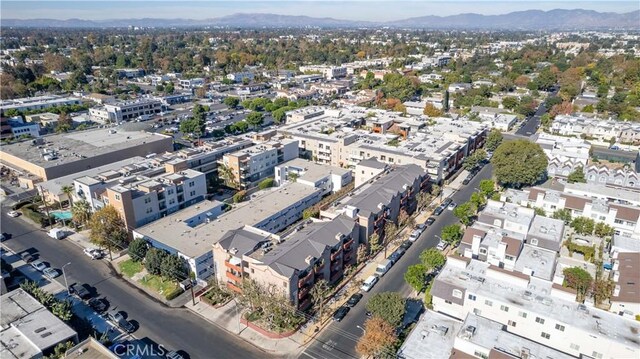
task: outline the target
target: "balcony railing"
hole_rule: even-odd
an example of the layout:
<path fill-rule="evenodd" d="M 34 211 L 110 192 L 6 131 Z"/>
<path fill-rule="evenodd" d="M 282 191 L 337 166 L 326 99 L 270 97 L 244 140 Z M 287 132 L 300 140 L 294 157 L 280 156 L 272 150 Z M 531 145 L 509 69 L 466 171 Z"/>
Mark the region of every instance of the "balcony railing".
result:
<path fill-rule="evenodd" d="M 225 261 L 224 263 L 226 267 L 231 269 L 239 273 L 243 272 L 242 271 L 240 267 L 240 266 L 232 264 L 228 261 Z"/>
<path fill-rule="evenodd" d="M 311 285 L 308 285 L 298 290 L 298 298 L 299 300 L 305 297 L 310 291 L 312 287 Z"/>
<path fill-rule="evenodd" d="M 229 282 L 227 282 L 227 287 L 236 292 L 241 293 L 242 291 L 242 289 L 238 286 L 233 283 Z"/>
<path fill-rule="evenodd" d="M 324 262 L 322 264 L 314 266 L 314 271 L 316 274 L 321 273 L 322 273 L 323 270 L 325 265 Z"/>
<path fill-rule="evenodd" d="M 305 284 L 311 280 L 314 274 L 313 271 L 309 271 L 309 273 L 299 279 L 298 284 L 298 288 L 302 288 Z"/>
<path fill-rule="evenodd" d="M 330 255 L 330 260 L 332 261 L 336 261 L 334 260 L 338 259 L 342 252 L 342 248 L 340 248 L 340 249 L 336 251 Z"/>
<path fill-rule="evenodd" d="M 344 242 L 343 249 L 346 251 L 350 251 L 352 248 L 352 244 L 354 243 L 354 239 L 353 238 L 351 239 L 345 243 Z"/>
<path fill-rule="evenodd" d="M 228 271 L 227 270 L 226 275 L 227 278 L 232 280 L 237 283 L 241 282 L 241 277 L 239 273 L 238 274 Z"/>

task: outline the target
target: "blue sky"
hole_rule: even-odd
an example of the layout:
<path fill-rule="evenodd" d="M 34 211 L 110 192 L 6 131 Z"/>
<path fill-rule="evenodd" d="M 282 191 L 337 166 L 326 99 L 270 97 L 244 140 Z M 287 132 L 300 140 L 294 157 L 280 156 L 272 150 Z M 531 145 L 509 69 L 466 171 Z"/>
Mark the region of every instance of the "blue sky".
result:
<path fill-rule="evenodd" d="M 302 0 L 284 1 L 271 0 L 261 1 L 247 1 L 243 0 L 229 1 L 188 1 L 178 0 L 166 1 L 150 0 L 128 1 L 100 1 L 94 0 L 72 1 L 56 1 L 52 0 L 36 1 L 31 0 L 11 1 L 1 0 L 0 5 L 0 18 L 10 18 L 27 19 L 40 18 L 63 19 L 76 18 L 93 20 L 125 18 L 183 18 L 198 19 L 213 18 L 238 13 L 270 13 L 288 15 L 304 15 L 318 17 L 331 17 L 339 19 L 358 20 L 385 21 L 428 15 L 438 15 L 442 16 L 473 12 L 490 15 L 530 9 L 548 10 L 555 9 L 574 9 L 579 8 L 599 11 L 624 13 L 640 9 L 639 1 L 577 1 L 573 0 L 559 1 L 525 1 L 521 0 L 501 1 L 489 1 L 485 0 L 469 1 L 454 0 L 442 1 L 419 0 L 415 1 L 367 1 L 363 0 L 349 1 L 337 1 L 333 0 L 317 1 Z"/>

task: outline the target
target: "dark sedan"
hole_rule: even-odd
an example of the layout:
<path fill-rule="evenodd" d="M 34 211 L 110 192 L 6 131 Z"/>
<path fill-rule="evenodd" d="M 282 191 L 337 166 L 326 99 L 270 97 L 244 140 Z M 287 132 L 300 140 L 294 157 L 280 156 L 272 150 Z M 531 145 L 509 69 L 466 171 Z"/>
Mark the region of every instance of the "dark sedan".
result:
<path fill-rule="evenodd" d="M 347 314 L 350 310 L 350 308 L 346 306 L 342 306 L 336 310 L 333 315 L 333 320 L 337 322 L 340 322 Z"/>
<path fill-rule="evenodd" d="M 363 295 L 364 294 L 359 293 L 355 293 L 349 298 L 345 305 L 348 307 L 353 307 L 362 299 Z"/>

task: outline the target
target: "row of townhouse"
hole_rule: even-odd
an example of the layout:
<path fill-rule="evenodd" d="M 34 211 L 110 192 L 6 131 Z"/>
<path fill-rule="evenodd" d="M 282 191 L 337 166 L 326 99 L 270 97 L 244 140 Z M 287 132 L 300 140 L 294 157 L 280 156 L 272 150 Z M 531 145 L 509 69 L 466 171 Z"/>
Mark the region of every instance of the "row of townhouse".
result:
<path fill-rule="evenodd" d="M 563 209 L 569 210 L 572 217 L 585 217 L 590 218 L 597 222 L 602 222 L 614 228 L 617 234 L 628 237 L 635 237 L 640 235 L 640 199 L 637 192 L 618 190 L 613 190 L 607 187 L 581 184 L 567 184 L 563 191 L 540 187 L 535 187 L 521 191 L 509 190 L 502 195 L 501 199 L 522 205 L 540 208 L 550 213 Z"/>
<path fill-rule="evenodd" d="M 640 355 L 639 336 L 640 326 L 637 322 L 603 310 L 575 302 L 575 292 L 553 282 L 516 272 L 511 272 L 488 263 L 473 259 L 449 256 L 445 266 L 436 278 L 431 289 L 433 310 L 464 322 L 463 326 L 467 340 L 474 336 L 483 335 L 479 327 L 471 324 L 470 318 L 482 318 L 499 324 L 497 333 L 512 334 L 573 357 L 610 358 L 631 358 Z M 468 352 L 469 346 L 462 346 L 459 350 L 475 357 L 485 357 L 486 352 Z M 505 349 L 485 346 L 485 350 L 498 350 L 504 353 Z M 518 358 L 529 353 L 514 353 Z"/>
<path fill-rule="evenodd" d="M 635 143 L 640 142 L 640 125 L 626 122 L 610 120 L 606 120 L 598 118 L 589 118 L 581 116 L 569 115 L 557 115 L 551 126 L 551 131 L 556 134 L 579 137 L 583 136 L 596 139 L 601 141 L 608 142 L 613 138 L 620 142 L 627 143 Z"/>
<path fill-rule="evenodd" d="M 551 177 L 559 176 L 560 177 L 566 177 L 575 170 L 579 168 L 586 168 L 589 160 L 591 145 L 584 139 L 570 138 L 542 133 L 536 138 L 536 143 L 539 144 L 547 156 L 548 159 L 547 172 Z"/>
<path fill-rule="evenodd" d="M 585 168 L 584 167 L 585 179 L 589 185 L 603 185 L 616 188 L 620 188 L 634 190 L 640 190 L 640 174 L 637 172 L 629 168 L 612 168 L 605 165 L 591 165 Z"/>
<path fill-rule="evenodd" d="M 483 145 L 487 135 L 487 126 L 474 122 L 441 118 L 435 119 L 433 126 L 427 126 L 427 119 L 423 117 L 402 117 L 391 112 L 355 107 L 332 109 L 320 107 L 290 111 L 287 115 L 288 124 L 279 128 L 278 132 L 286 136 L 299 141 L 300 156 L 310 158 L 319 163 L 342 167 L 354 168 L 360 161 L 373 157 L 384 163 L 395 165 L 415 164 L 425 169 L 433 181 L 438 183 L 447 178 L 459 168 L 464 158 Z"/>

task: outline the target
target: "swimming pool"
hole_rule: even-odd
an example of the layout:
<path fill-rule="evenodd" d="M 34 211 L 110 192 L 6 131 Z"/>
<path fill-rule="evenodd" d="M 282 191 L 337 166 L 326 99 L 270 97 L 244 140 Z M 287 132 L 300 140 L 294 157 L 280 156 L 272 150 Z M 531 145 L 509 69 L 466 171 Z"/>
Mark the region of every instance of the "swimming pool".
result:
<path fill-rule="evenodd" d="M 68 220 L 72 219 L 72 216 L 71 211 L 51 211 L 50 215 L 57 219 L 62 220 Z"/>

